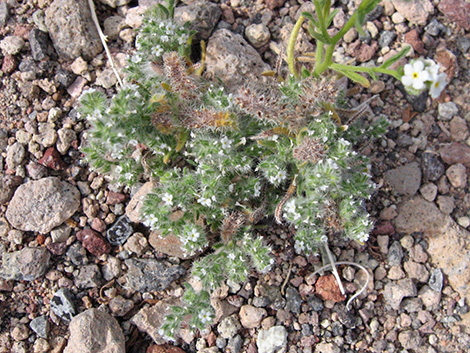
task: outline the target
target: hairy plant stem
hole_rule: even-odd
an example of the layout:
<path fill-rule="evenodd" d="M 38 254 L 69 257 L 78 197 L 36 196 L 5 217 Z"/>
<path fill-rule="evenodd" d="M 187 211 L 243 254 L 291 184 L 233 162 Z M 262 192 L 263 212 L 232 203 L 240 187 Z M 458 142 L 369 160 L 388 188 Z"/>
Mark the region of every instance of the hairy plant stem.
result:
<path fill-rule="evenodd" d="M 287 48 L 287 60 L 289 69 L 292 74 L 297 78 L 300 77 L 295 69 L 295 60 L 294 53 L 295 45 L 298 35 L 300 29 L 303 23 L 304 19 L 305 18 L 301 15 L 294 26 L 290 36 Z"/>

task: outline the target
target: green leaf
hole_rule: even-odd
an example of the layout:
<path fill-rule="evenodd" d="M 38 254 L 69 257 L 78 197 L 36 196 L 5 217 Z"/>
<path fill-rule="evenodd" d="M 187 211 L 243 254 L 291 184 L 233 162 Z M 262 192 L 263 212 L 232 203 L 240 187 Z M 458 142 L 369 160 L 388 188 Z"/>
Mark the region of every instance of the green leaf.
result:
<path fill-rule="evenodd" d="M 314 16 L 312 16 L 314 15 L 308 12 L 302 12 L 302 16 L 309 20 L 315 27 L 318 27 L 318 23 Z"/>
<path fill-rule="evenodd" d="M 325 36 L 324 35 L 317 32 L 311 32 L 309 29 L 309 34 L 315 39 L 326 44 L 332 44 L 331 41 L 332 43 L 331 39 Z"/>
<path fill-rule="evenodd" d="M 339 11 L 339 9 L 334 9 L 336 10 L 333 10 L 327 19 L 326 26 L 326 27 L 330 26 L 330 25 L 332 22 L 334 18 Z"/>
<path fill-rule="evenodd" d="M 363 10 L 366 14 L 374 10 L 380 2 L 382 0 L 373 0 L 369 1 L 365 1 L 360 5 L 365 4 Z"/>
<path fill-rule="evenodd" d="M 361 17 L 359 13 L 358 14 L 357 18 L 356 16 L 355 27 L 360 35 L 363 36 L 365 36 L 365 33 L 362 27 L 364 23 L 365 19 L 365 15 L 362 16 Z"/>
<path fill-rule="evenodd" d="M 170 18 L 170 13 L 168 9 L 164 6 L 161 4 L 156 5 L 158 6 L 158 7 L 162 12 L 163 13 L 164 13 L 167 18 Z"/>
<path fill-rule="evenodd" d="M 303 78 L 307 78 L 311 76 L 311 72 L 306 68 L 303 65 L 301 69 L 301 74 Z"/>
<path fill-rule="evenodd" d="M 355 82 L 360 84 L 365 87 L 368 88 L 370 87 L 370 83 L 368 79 L 356 72 L 349 70 L 345 70 L 344 68 L 340 68 L 334 64 L 331 64 L 331 68 L 336 71 L 349 78 Z"/>
<path fill-rule="evenodd" d="M 384 68 L 384 69 L 389 67 L 396 62 L 402 58 L 409 52 L 410 48 L 408 45 L 407 47 L 403 48 L 399 53 L 386 60 L 380 67 L 380 68 Z"/>

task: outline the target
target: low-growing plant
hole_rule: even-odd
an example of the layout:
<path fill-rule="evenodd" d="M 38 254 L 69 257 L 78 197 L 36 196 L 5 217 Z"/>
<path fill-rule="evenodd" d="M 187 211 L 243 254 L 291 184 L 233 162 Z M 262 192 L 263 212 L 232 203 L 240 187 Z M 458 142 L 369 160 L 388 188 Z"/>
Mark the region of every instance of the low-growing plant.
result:
<path fill-rule="evenodd" d="M 318 42 L 326 43 L 326 51 L 318 49 L 316 66 L 311 74 L 298 75 L 290 59 L 289 64 L 293 74 L 284 79 L 277 77 L 266 83 L 249 83 L 230 95 L 219 82 L 207 81 L 201 77 L 202 65 L 190 62 L 190 51 L 193 34 L 188 25 L 179 26 L 173 21 L 174 1 L 168 0 L 166 8 L 161 5 L 148 12 L 136 40 L 136 52 L 129 60 L 125 84 L 111 100 L 97 90 L 88 90 L 80 99 L 80 112 L 91 124 L 84 150 L 91 167 L 113 176 L 115 181 L 130 186 L 140 181 L 155 180 L 157 185 L 145 200 L 142 212 L 143 223 L 152 230 L 159 230 L 163 236 L 170 234 L 177 236 L 187 256 L 195 256 L 204 251 L 206 255 L 194 261 L 191 272 L 196 289 L 187 283 L 181 306 L 174 307 L 161 328 L 162 335 L 174 337 L 183 319 L 189 318 L 189 327 L 202 329 L 212 322 L 214 311 L 210 304 L 210 294 L 227 280 L 244 282 L 253 268 L 265 274 L 274 262 L 268 242 L 256 234 L 255 226 L 263 219 L 272 215 L 278 223 L 290 223 L 295 230 L 294 245 L 296 253 L 311 253 L 330 236 L 340 236 L 362 242 L 366 240 L 373 224 L 363 204 L 374 188 L 369 171 L 368 160 L 353 149 L 362 140 L 377 136 L 385 131 L 387 124 L 385 118 L 379 118 L 370 126 L 364 128 L 358 118 L 367 105 L 348 111 L 337 107 L 338 94 L 333 80 L 320 77 L 329 67 L 361 83 L 355 75 L 361 68 L 349 69 L 331 62 L 332 48 L 353 24 L 362 25 L 365 15 L 378 1 L 364 0 L 353 17 L 338 34 L 331 38 L 326 31 L 335 13 L 329 14 L 330 1 L 314 1 L 317 8 L 317 20 L 311 15 L 309 28 L 316 27 L 311 33 Z M 364 70 L 373 77 L 378 73 L 392 74 L 385 64 L 376 69 Z"/>

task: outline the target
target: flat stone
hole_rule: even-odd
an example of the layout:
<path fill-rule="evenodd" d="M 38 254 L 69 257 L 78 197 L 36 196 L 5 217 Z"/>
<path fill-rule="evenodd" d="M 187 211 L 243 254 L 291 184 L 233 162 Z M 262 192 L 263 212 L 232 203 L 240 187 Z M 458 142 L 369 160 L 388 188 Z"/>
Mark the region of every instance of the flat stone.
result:
<path fill-rule="evenodd" d="M 88 288 L 95 288 L 101 286 L 103 282 L 102 274 L 97 264 L 88 264 L 80 267 L 78 274 L 74 280 L 74 284 L 79 288 L 85 289 Z"/>
<path fill-rule="evenodd" d="M 415 297 L 417 294 L 417 290 L 416 286 L 411 279 L 407 278 L 395 282 L 391 282 L 386 284 L 383 292 L 384 298 L 388 305 L 394 310 L 399 310 L 401 302 L 405 297 Z"/>
<path fill-rule="evenodd" d="M 429 279 L 429 272 L 423 264 L 417 263 L 413 261 L 406 261 L 404 264 L 404 268 L 410 278 L 415 279 L 419 282 L 424 283 Z"/>
<path fill-rule="evenodd" d="M 235 88 L 250 80 L 261 79 L 261 74 L 270 68 L 263 61 L 259 53 L 251 46 L 246 41 L 241 35 L 232 32 L 226 29 L 218 29 L 210 38 L 207 46 L 206 55 L 206 72 L 209 77 L 218 77 L 229 87 Z"/>
<path fill-rule="evenodd" d="M 1 2 L 0 5 L 0 28 L 3 28 L 6 24 L 9 17 L 9 11 L 8 6 L 6 2 Z"/>
<path fill-rule="evenodd" d="M 446 227 L 446 219 L 444 214 L 437 208 L 435 204 L 427 201 L 420 197 L 415 197 L 411 199 L 403 202 L 398 207 L 398 216 L 393 221 L 397 232 L 404 234 L 411 234 L 415 232 L 422 232 L 428 235 L 441 234 L 443 227 Z"/>
<path fill-rule="evenodd" d="M 287 338 L 288 334 L 286 328 L 283 326 L 274 326 L 267 330 L 260 330 L 257 337 L 256 341 L 258 349 L 258 353 L 273 353 L 279 351 L 287 346 Z"/>
<path fill-rule="evenodd" d="M 384 175 L 385 180 L 392 188 L 397 194 L 412 196 L 417 192 L 420 186 L 421 182 L 421 171 L 417 162 L 413 162 L 408 164 L 386 172 Z"/>
<path fill-rule="evenodd" d="M 2 263 L 0 269 L 0 277 L 1 277 L 7 280 L 13 280 L 32 281 L 44 275 L 49 267 L 51 254 L 44 248 L 35 248 L 25 247 L 21 250 L 10 253 L 4 252 L 2 258 Z"/>
<path fill-rule="evenodd" d="M 301 311 L 301 306 L 303 302 L 303 301 L 298 291 L 298 290 L 293 287 L 289 286 L 286 290 L 286 304 L 285 309 L 295 314 L 299 315 Z"/>
<path fill-rule="evenodd" d="M 175 22 L 181 25 L 187 22 L 191 23 L 189 27 L 197 32 L 196 38 L 205 40 L 209 38 L 215 26 L 218 22 L 221 15 L 221 9 L 215 4 L 210 2 L 197 0 L 197 1 L 189 3 L 188 5 L 178 6 L 175 10 Z"/>
<path fill-rule="evenodd" d="M 394 241 L 388 250 L 388 264 L 391 266 L 397 266 L 401 265 L 401 262 L 404 254 L 403 253 L 403 249 L 399 241 Z"/>
<path fill-rule="evenodd" d="M 66 169 L 67 168 L 67 164 L 63 161 L 60 155 L 57 150 L 53 147 L 49 147 L 45 152 L 43 156 L 38 161 L 39 164 L 57 171 Z"/>
<path fill-rule="evenodd" d="M 18 176 L 6 175 L 2 177 L 0 175 L 0 204 L 3 204 L 11 200 L 16 189 L 22 182 L 22 178 Z"/>
<path fill-rule="evenodd" d="M 62 0 L 54 0 L 50 6 L 46 9 L 46 14 L 45 23 L 56 51 L 60 57 L 68 60 L 72 60 L 82 55 L 85 59 L 91 59 L 101 52 L 103 49 L 96 27 L 93 22 L 87 0 L 78 0 L 74 1 Z"/>
<path fill-rule="evenodd" d="M 420 192 L 422 196 L 426 201 L 430 202 L 434 201 L 437 195 L 438 189 L 437 185 L 430 183 L 424 185 L 420 188 Z"/>
<path fill-rule="evenodd" d="M 450 215 L 453 211 L 455 207 L 455 202 L 452 196 L 447 196 L 439 195 L 436 202 L 438 205 L 441 212 L 447 215 Z"/>
<path fill-rule="evenodd" d="M 185 272 L 184 268 L 180 266 L 171 266 L 167 265 L 163 262 L 153 259 L 136 259 L 132 258 L 124 261 L 129 270 L 125 276 L 126 280 L 126 286 L 136 291 L 142 292 L 157 291 L 162 291 L 169 287 L 171 283 L 183 275 Z"/>
<path fill-rule="evenodd" d="M 43 60 L 50 56 L 54 54 L 54 50 L 51 42 L 50 42 L 48 34 L 34 27 L 29 34 L 29 41 L 32 55 L 34 60 L 39 61 Z"/>
<path fill-rule="evenodd" d="M 450 126 L 449 130 L 454 141 L 465 141 L 469 136 L 469 132 L 466 120 L 458 116 L 454 116 L 450 122 Z"/>
<path fill-rule="evenodd" d="M 441 292 L 432 290 L 429 286 L 425 285 L 419 290 L 418 295 L 418 296 L 426 307 L 434 309 L 437 309 L 441 300 Z"/>
<path fill-rule="evenodd" d="M 403 331 L 398 334 L 398 340 L 403 347 L 403 348 L 412 350 L 417 351 L 423 346 L 424 340 L 420 335 L 419 331 L 411 330 L 406 330 L 408 331 Z"/>
<path fill-rule="evenodd" d="M 65 288 L 62 288 L 55 292 L 50 302 L 50 306 L 52 311 L 58 316 L 64 320 L 69 322 L 76 313 L 75 305 L 74 304 L 73 295 L 70 290 Z"/>
<path fill-rule="evenodd" d="M 154 182 L 146 182 L 133 196 L 126 207 L 126 214 L 130 221 L 134 223 L 139 223 L 142 221 L 141 210 L 146 197 L 152 190 L 156 185 Z"/>
<path fill-rule="evenodd" d="M 450 165 L 457 164 L 463 164 L 467 167 L 470 167 L 470 147 L 462 142 L 454 142 L 450 144 L 443 147 L 440 152 L 440 156 L 444 162 Z"/>
<path fill-rule="evenodd" d="M 33 231 L 45 234 L 61 224 L 72 216 L 78 209 L 80 205 L 80 193 L 76 187 L 56 177 L 49 177 L 34 181 L 30 181 L 18 187 L 6 210 L 6 216 L 11 225 L 20 230 L 27 231 Z"/>
<path fill-rule="evenodd" d="M 439 268 L 432 270 L 428 283 L 429 287 L 433 290 L 437 292 L 441 292 L 443 287 L 444 279 L 443 273 L 442 272 L 440 268 Z"/>
<path fill-rule="evenodd" d="M 78 352 L 85 353 L 125 353 L 125 338 L 123 332 L 115 318 L 105 312 L 93 308 L 85 311 L 73 318 L 69 325 L 70 337 L 63 353 L 74 353 Z"/>
<path fill-rule="evenodd" d="M 470 30 L 470 4 L 463 0 L 441 0 L 438 6 L 439 11 L 441 11 L 451 22 L 455 22 L 466 30 Z"/>
<path fill-rule="evenodd" d="M 126 315 L 134 306 L 134 302 L 131 300 L 126 299 L 120 295 L 115 297 L 108 303 L 110 309 L 114 316 L 116 316 L 121 317 Z"/>
<path fill-rule="evenodd" d="M 26 149 L 25 149 L 24 145 L 18 142 L 15 142 L 15 143 L 7 148 L 6 162 L 8 169 L 15 170 L 17 166 L 19 166 L 22 162 L 25 157 L 26 153 Z"/>
<path fill-rule="evenodd" d="M 315 346 L 315 353 L 341 353 L 341 349 L 335 344 L 333 343 L 321 342 L 316 345 Z"/>
<path fill-rule="evenodd" d="M 5 36 L 0 42 L 0 48 L 2 51 L 4 55 L 15 55 L 19 53 L 24 46 L 25 42 L 24 41 L 21 37 L 15 36 Z"/>
<path fill-rule="evenodd" d="M 31 321 L 29 325 L 32 330 L 40 337 L 45 338 L 47 339 L 50 331 L 50 325 L 46 316 L 42 314 L 42 316 L 37 317 L 32 320 Z"/>
<path fill-rule="evenodd" d="M 439 103 L 438 108 L 438 116 L 439 120 L 448 121 L 450 121 L 454 116 L 458 114 L 459 110 L 457 104 L 453 102 L 449 102 L 445 103 Z"/>

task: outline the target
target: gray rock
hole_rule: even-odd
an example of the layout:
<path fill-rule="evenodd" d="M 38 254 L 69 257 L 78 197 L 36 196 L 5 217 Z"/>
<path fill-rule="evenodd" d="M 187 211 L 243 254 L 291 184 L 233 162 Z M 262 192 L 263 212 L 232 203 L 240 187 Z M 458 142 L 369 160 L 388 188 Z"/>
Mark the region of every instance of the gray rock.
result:
<path fill-rule="evenodd" d="M 6 150 L 6 149 L 8 145 L 8 136 L 7 132 L 3 129 L 0 129 L 0 150 L 2 151 Z M 2 3 L 0 3 L 0 4 L 4 4 Z"/>
<path fill-rule="evenodd" d="M 51 42 L 50 42 L 48 34 L 38 29 L 34 28 L 29 32 L 29 41 L 31 49 L 31 53 L 34 60 L 39 61 L 44 59 L 49 56 L 52 56 L 54 53 L 53 47 Z"/>
<path fill-rule="evenodd" d="M 87 253 L 86 249 L 82 246 L 80 242 L 76 242 L 70 246 L 67 251 L 66 254 L 69 258 L 72 263 L 76 266 L 81 266 L 87 264 L 89 261 L 87 257 Z"/>
<path fill-rule="evenodd" d="M 0 175 L 0 204 L 2 204 L 8 202 L 12 197 L 17 187 L 21 184 L 22 180 L 22 178 L 18 176 L 6 175 L 2 177 Z"/>
<path fill-rule="evenodd" d="M 292 312 L 296 314 L 300 314 L 300 309 L 303 302 L 303 301 L 297 289 L 294 288 L 289 286 L 286 290 L 286 304 L 285 309 Z"/>
<path fill-rule="evenodd" d="M 445 103 L 439 103 L 438 108 L 438 119 L 443 121 L 447 121 L 451 120 L 454 116 L 458 114 L 459 110 L 457 104 L 453 102 L 449 102 Z"/>
<path fill-rule="evenodd" d="M 58 316 L 67 322 L 71 321 L 73 317 L 76 313 L 76 311 L 73 299 L 73 295 L 69 289 L 65 288 L 62 288 L 55 292 L 50 302 L 50 306 L 52 311 Z"/>
<path fill-rule="evenodd" d="M 395 282 L 391 282 L 386 284 L 383 292 L 384 298 L 387 303 L 392 309 L 397 310 L 400 308 L 401 301 L 406 297 L 415 297 L 417 294 L 417 290 L 416 286 L 412 280 L 407 278 Z"/>
<path fill-rule="evenodd" d="M 437 309 L 441 300 L 441 296 L 442 296 L 441 292 L 439 292 L 435 291 L 425 284 L 419 291 L 418 293 L 418 297 L 422 300 L 423 304 L 429 309 Z"/>
<path fill-rule="evenodd" d="M 324 306 L 323 302 L 321 299 L 314 295 L 312 295 L 307 299 L 307 303 L 313 311 L 318 312 L 323 310 Z"/>
<path fill-rule="evenodd" d="M 389 247 L 388 254 L 388 262 L 390 266 L 397 266 L 401 265 L 401 262 L 403 258 L 403 250 L 401 245 L 400 242 L 396 241 L 392 243 L 393 244 Z"/>
<path fill-rule="evenodd" d="M 467 178 L 466 167 L 462 164 L 454 164 L 447 169 L 446 174 L 447 177 L 452 186 L 457 188 L 461 187 L 465 187 L 467 183 Z"/>
<path fill-rule="evenodd" d="M 455 207 L 455 202 L 452 196 L 447 196 L 439 195 L 437 198 L 437 203 L 441 212 L 447 215 L 450 215 L 453 211 Z"/>
<path fill-rule="evenodd" d="M 457 39 L 457 46 L 459 50 L 463 53 L 465 53 L 469 51 L 470 47 L 470 37 L 466 36 L 462 36 Z"/>
<path fill-rule="evenodd" d="M 44 275 L 49 267 L 51 254 L 44 248 L 32 248 L 26 247 L 21 250 L 11 253 L 3 253 L 2 260 L 2 265 L 0 269 L 0 277 L 9 280 L 17 280 L 32 281 Z"/>
<path fill-rule="evenodd" d="M 48 31 L 56 51 L 64 59 L 72 60 L 82 55 L 85 59 L 91 59 L 101 52 L 103 49 L 98 33 L 92 19 L 87 0 L 56 0 L 47 8 L 45 21 Z"/>
<path fill-rule="evenodd" d="M 243 343 L 243 340 L 241 336 L 240 335 L 236 335 L 236 336 L 230 339 L 229 340 L 227 344 L 227 351 L 229 352 L 238 353 L 241 351 Z"/>
<path fill-rule="evenodd" d="M 185 272 L 184 268 L 180 266 L 170 266 L 157 260 L 151 259 L 136 259 L 132 258 L 124 261 L 129 270 L 125 276 L 128 287 L 136 291 L 142 292 L 155 291 L 161 291 L 166 289 L 174 281 L 183 275 Z"/>
<path fill-rule="evenodd" d="M 442 272 L 440 268 L 439 268 L 432 270 L 428 283 L 429 287 L 433 290 L 437 292 L 441 292 L 443 287 L 444 277 Z"/>
<path fill-rule="evenodd" d="M 129 220 L 126 215 L 122 215 L 106 232 L 108 241 L 113 245 L 121 245 L 125 243 L 127 239 L 131 236 L 134 231 L 132 226 Z"/>
<path fill-rule="evenodd" d="M 180 6 L 175 9 L 175 20 L 178 24 L 182 25 L 187 22 L 191 23 L 189 27 L 197 32 L 196 37 L 198 39 L 208 39 L 212 33 L 221 15 L 221 10 L 216 4 L 206 1 L 196 1 L 183 6 Z"/>
<path fill-rule="evenodd" d="M 245 30 L 245 35 L 247 39 L 255 48 L 259 48 L 269 43 L 271 36 L 270 32 L 268 27 L 262 24 L 250 24 Z"/>
<path fill-rule="evenodd" d="M 76 134 L 74 130 L 65 128 L 62 128 L 57 131 L 58 139 L 56 145 L 58 152 L 60 152 L 64 156 L 71 145 L 73 141 L 77 139 L 77 138 Z"/>
<path fill-rule="evenodd" d="M 99 0 L 100 2 L 113 8 L 115 8 L 121 6 L 127 5 L 131 0 Z"/>
<path fill-rule="evenodd" d="M 253 47 L 249 45 L 241 35 L 235 34 L 225 29 L 219 29 L 211 36 L 207 47 L 206 70 L 209 77 L 218 77 L 229 87 L 233 89 L 247 81 L 262 78 L 261 74 L 270 68 L 263 61 L 260 55 Z"/>
<path fill-rule="evenodd" d="M 6 36 L 5 38 L 0 41 L 0 48 L 2 51 L 4 56 L 5 55 L 15 55 L 19 53 L 24 46 L 25 42 L 24 41 L 21 37 L 15 36 Z"/>
<path fill-rule="evenodd" d="M 396 37 L 396 33 L 391 31 L 382 31 L 380 34 L 379 41 L 378 41 L 380 48 L 382 48 L 390 45 Z"/>
<path fill-rule="evenodd" d="M 217 327 L 217 329 L 221 337 L 225 339 L 229 339 L 234 337 L 241 328 L 241 325 L 236 315 L 231 315 L 221 320 L 221 321 Z"/>
<path fill-rule="evenodd" d="M 421 167 L 425 178 L 426 178 L 430 181 L 435 181 L 439 179 L 443 175 L 445 171 L 445 166 L 441 161 L 438 154 L 432 151 L 425 151 L 422 155 Z"/>
<path fill-rule="evenodd" d="M 18 229 L 25 231 L 34 231 L 45 234 L 61 224 L 72 216 L 78 209 L 80 205 L 80 194 L 77 188 L 64 181 L 56 177 L 49 177 L 35 181 L 31 181 L 19 186 L 9 204 L 6 212 L 6 216 L 11 225 Z"/>
<path fill-rule="evenodd" d="M 94 264 L 90 264 L 80 267 L 78 275 L 75 277 L 74 282 L 77 287 L 82 289 L 99 287 L 103 282 L 103 278 L 98 265 Z"/>
<path fill-rule="evenodd" d="M 432 18 L 428 25 L 424 28 L 426 32 L 427 33 L 433 36 L 438 36 L 440 32 L 444 32 L 446 31 L 446 27 L 442 24 L 435 18 Z"/>
<path fill-rule="evenodd" d="M 117 320 L 107 313 L 94 308 L 87 310 L 73 318 L 69 325 L 70 335 L 67 346 L 65 348 L 64 353 L 74 353 L 78 352 L 85 353 L 125 353 L 125 338 Z"/>
<path fill-rule="evenodd" d="M 392 188 L 397 194 L 412 196 L 417 192 L 421 184 L 421 171 L 417 162 L 413 162 L 408 164 L 386 172 L 384 175 L 385 180 Z"/>
<path fill-rule="evenodd" d="M 440 234 L 447 223 L 445 220 L 445 215 L 437 208 L 435 204 L 427 201 L 420 197 L 416 197 L 401 203 L 398 207 L 398 216 L 392 221 L 394 224 L 397 232 L 404 234 L 411 234 L 415 232 L 422 232 L 428 235 Z"/>
<path fill-rule="evenodd" d="M 403 331 L 398 334 L 398 339 L 401 345 L 406 349 L 410 349 L 415 351 L 419 351 L 424 342 L 423 338 L 421 338 L 419 331 L 414 331 L 411 330 L 407 331 Z"/>
<path fill-rule="evenodd" d="M 424 185 L 420 188 L 420 192 L 423 197 L 425 200 L 430 202 L 434 201 L 437 195 L 438 189 L 438 188 L 435 184 L 429 183 Z"/>
<path fill-rule="evenodd" d="M 126 315 L 134 306 L 134 302 L 131 300 L 126 299 L 119 295 L 115 297 L 109 302 L 109 307 L 115 317 L 116 316 L 121 317 Z"/>
<path fill-rule="evenodd" d="M 315 347 L 315 353 L 341 353 L 341 349 L 335 344 L 334 343 L 320 342 Z"/>
<path fill-rule="evenodd" d="M 258 353 L 273 353 L 277 351 L 286 347 L 287 345 L 287 329 L 283 326 L 274 326 L 267 330 L 260 330 L 258 334 L 257 341 Z"/>
<path fill-rule="evenodd" d="M 0 2 L 0 28 L 3 28 L 6 24 L 8 20 L 9 16 L 9 11 L 8 6 L 6 2 Z"/>
<path fill-rule="evenodd" d="M 103 24 L 103 33 L 111 40 L 117 39 L 121 30 L 126 27 L 125 22 L 125 18 L 124 18 L 120 16 L 111 16 L 107 18 L 106 18 Z"/>
<path fill-rule="evenodd" d="M 37 317 L 32 320 L 31 321 L 29 325 L 32 330 L 40 337 L 47 339 L 50 331 L 50 325 L 46 316 L 42 314 L 42 316 Z"/>
<path fill-rule="evenodd" d="M 15 142 L 15 143 L 7 148 L 6 164 L 7 164 L 8 169 L 15 170 L 17 166 L 19 166 L 22 162 L 26 154 L 26 150 L 23 144 L 19 143 L 20 142 Z"/>
<path fill-rule="evenodd" d="M 416 298 L 406 298 L 402 300 L 402 306 L 405 311 L 409 313 L 413 313 L 421 311 L 423 307 L 423 303 L 420 297 Z"/>

